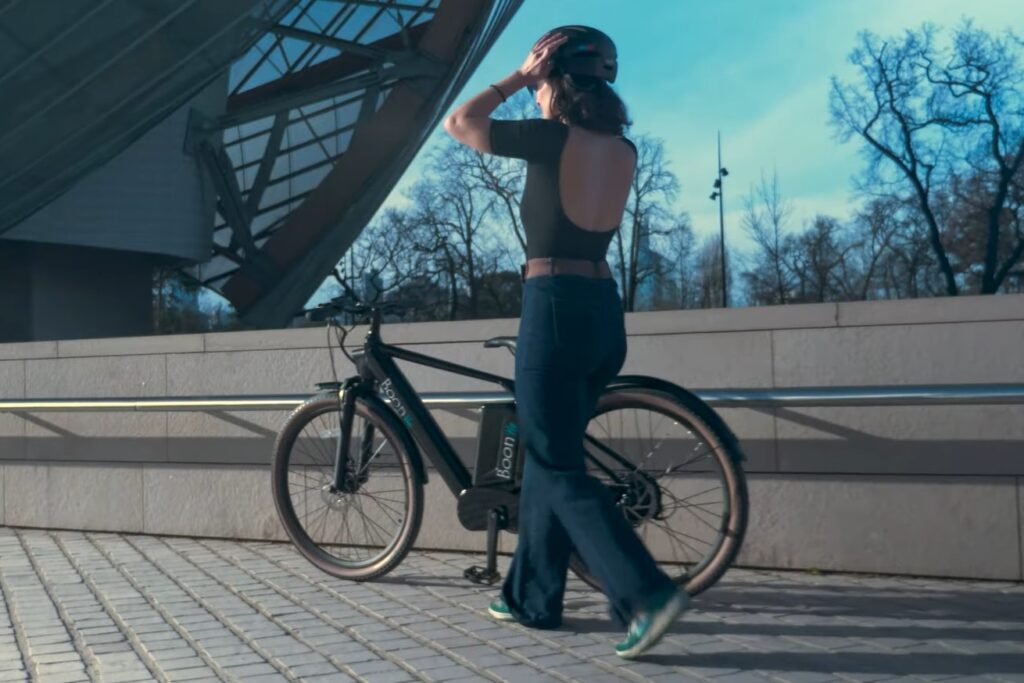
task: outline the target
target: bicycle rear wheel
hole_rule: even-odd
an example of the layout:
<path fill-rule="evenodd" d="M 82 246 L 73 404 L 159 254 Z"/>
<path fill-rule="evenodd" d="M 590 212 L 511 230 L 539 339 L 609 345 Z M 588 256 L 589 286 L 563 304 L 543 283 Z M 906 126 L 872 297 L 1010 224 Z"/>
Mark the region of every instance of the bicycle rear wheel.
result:
<path fill-rule="evenodd" d="M 661 567 L 676 583 L 694 595 L 707 589 L 723 575 L 739 551 L 745 532 L 749 505 L 744 475 L 739 463 L 743 457 L 730 434 L 701 417 L 700 407 L 688 404 L 688 398 L 655 389 L 631 386 L 609 388 L 601 397 L 596 411 L 588 426 L 584 446 L 588 454 L 588 471 L 610 487 L 618 504 Z M 574 572 L 591 585 L 600 589 L 599 583 L 579 556 L 574 553 L 569 563 Z"/>
<path fill-rule="evenodd" d="M 279 516 L 288 535 L 299 551 L 321 570 L 336 577 L 353 580 L 369 580 L 384 575 L 400 563 L 415 541 L 422 520 L 423 490 L 410 455 L 399 435 L 398 419 L 378 401 L 358 397 L 349 441 L 349 473 L 340 491 L 333 488 L 335 462 L 341 435 L 341 409 L 337 395 L 325 394 L 310 399 L 292 413 L 277 438 L 272 473 L 272 490 Z"/>

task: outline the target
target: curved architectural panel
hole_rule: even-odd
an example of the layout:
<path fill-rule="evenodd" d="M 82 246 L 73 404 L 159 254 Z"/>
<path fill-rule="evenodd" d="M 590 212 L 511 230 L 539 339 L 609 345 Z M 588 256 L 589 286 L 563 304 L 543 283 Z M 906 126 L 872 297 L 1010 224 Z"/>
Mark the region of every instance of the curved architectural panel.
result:
<path fill-rule="evenodd" d="M 87 172 L 103 164 L 204 89 L 295 4 L 295 0 L 5 0 L 0 4 L 0 235 L 59 196 Z"/>
<path fill-rule="evenodd" d="M 521 4 L 521 0 L 341 0 L 303 0 L 280 21 L 265 25 L 266 34 L 234 66 L 225 114 L 218 118 L 194 117 L 192 141 L 217 193 L 217 223 L 214 227 L 214 260 L 199 267 L 202 282 L 227 297 L 249 323 L 261 326 L 284 326 L 327 276 L 382 203 L 468 77 Z"/>

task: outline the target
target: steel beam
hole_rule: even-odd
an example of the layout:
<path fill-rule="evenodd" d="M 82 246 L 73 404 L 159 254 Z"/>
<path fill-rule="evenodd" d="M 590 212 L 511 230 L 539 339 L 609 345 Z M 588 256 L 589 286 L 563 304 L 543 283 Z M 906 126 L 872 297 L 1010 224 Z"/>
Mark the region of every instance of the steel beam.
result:
<path fill-rule="evenodd" d="M 391 85 L 396 81 L 414 78 L 439 78 L 443 71 L 443 66 L 435 64 L 429 60 L 423 58 L 407 61 L 332 83 L 321 84 L 301 91 L 279 95 L 237 110 L 212 122 L 212 126 L 221 129 L 239 125 L 335 97 L 365 89 L 375 84 L 387 83 Z"/>
<path fill-rule="evenodd" d="M 411 11 L 432 12 L 436 12 L 437 8 L 425 5 L 416 5 L 405 2 L 379 2 L 372 0 L 326 0 L 324 1 L 339 2 L 354 5 L 358 5 L 378 8 L 383 9 L 397 9 Z"/>
<path fill-rule="evenodd" d="M 279 35 L 307 41 L 307 42 L 333 48 L 368 58 L 376 62 L 385 63 L 389 62 L 396 63 L 408 58 L 410 53 L 401 51 L 395 51 L 374 47 L 370 45 L 292 27 L 275 24 L 268 27 L 269 31 Z"/>
<path fill-rule="evenodd" d="M 275 117 L 263 156 L 260 161 L 256 176 L 246 198 L 244 206 L 246 214 L 249 218 L 249 224 L 246 229 L 251 233 L 251 218 L 258 213 L 259 205 L 269 181 L 276 160 L 279 156 L 285 129 L 287 128 L 289 115 L 285 112 L 281 112 Z"/>

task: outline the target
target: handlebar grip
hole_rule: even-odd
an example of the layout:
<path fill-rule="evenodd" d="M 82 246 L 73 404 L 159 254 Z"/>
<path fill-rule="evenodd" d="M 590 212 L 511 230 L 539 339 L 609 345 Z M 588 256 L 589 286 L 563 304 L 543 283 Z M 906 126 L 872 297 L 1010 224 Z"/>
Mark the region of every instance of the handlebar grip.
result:
<path fill-rule="evenodd" d="M 315 309 L 307 311 L 305 314 L 306 319 L 311 322 L 321 322 L 332 316 L 332 310 L 330 307 L 322 306 Z"/>

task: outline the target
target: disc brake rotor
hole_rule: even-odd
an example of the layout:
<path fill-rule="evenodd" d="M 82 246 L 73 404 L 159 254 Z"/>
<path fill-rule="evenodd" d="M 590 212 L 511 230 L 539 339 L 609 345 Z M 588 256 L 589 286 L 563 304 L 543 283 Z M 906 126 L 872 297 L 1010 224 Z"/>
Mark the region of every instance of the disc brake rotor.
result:
<path fill-rule="evenodd" d="M 643 472 L 634 471 L 625 476 L 619 488 L 620 492 L 618 500 L 618 504 L 632 525 L 637 526 L 648 520 L 657 518 L 661 510 L 661 497 L 660 488 L 655 480 Z"/>

